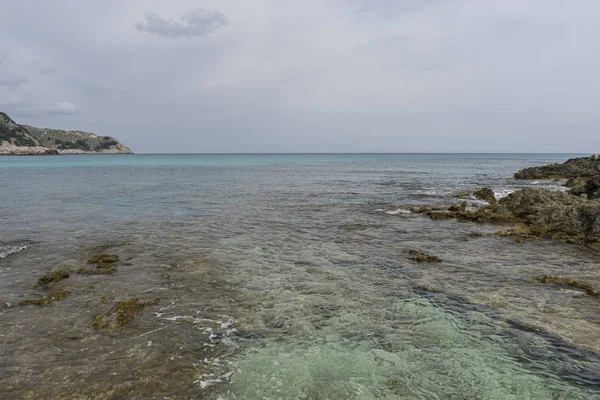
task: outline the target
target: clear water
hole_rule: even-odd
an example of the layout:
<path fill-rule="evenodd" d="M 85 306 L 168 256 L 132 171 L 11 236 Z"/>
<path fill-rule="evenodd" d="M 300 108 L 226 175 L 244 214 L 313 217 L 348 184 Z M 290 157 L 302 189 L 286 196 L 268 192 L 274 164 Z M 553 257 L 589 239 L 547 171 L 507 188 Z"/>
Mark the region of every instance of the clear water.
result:
<path fill-rule="evenodd" d="M 510 177 L 520 168 L 565 160 L 573 155 L 455 154 L 299 155 L 122 155 L 0 158 L 0 253 L 0 333 L 0 398 L 54 399 L 600 399 L 600 320 L 597 300 L 581 292 L 536 284 L 535 277 L 544 274 L 572 275 L 600 287 L 597 253 L 572 245 L 545 241 L 520 244 L 495 236 L 472 236 L 472 232 L 495 232 L 501 227 L 430 219 L 404 212 L 409 205 L 452 204 L 455 191 L 490 186 L 501 196 L 521 186 L 558 187 L 556 182 L 516 182 Z M 36 287 L 37 278 L 53 269 L 79 270 L 90 256 L 102 252 L 115 253 L 133 265 L 120 267 L 114 276 L 83 276 L 75 274 L 56 285 L 73 295 L 46 307 L 15 306 L 22 299 L 44 296 L 48 290 Z M 110 310 L 117 301 L 134 297 L 146 300 L 161 298 L 160 305 L 146 307 L 129 326 L 115 330 L 97 331 L 91 326 L 92 317 Z M 408 258 L 409 249 L 419 249 L 443 258 L 440 264 L 417 264 Z"/>

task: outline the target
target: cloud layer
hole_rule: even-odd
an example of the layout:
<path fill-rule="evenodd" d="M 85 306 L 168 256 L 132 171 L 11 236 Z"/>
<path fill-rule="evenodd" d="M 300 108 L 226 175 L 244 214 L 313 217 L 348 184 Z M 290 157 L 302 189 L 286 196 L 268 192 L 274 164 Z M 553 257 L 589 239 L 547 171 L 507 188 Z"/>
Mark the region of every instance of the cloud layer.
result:
<path fill-rule="evenodd" d="M 45 0 L 29 0 L 26 5 L 8 1 L 0 14 L 0 108 L 20 123 L 88 131 L 117 137 L 138 152 L 475 152 L 600 152 L 600 119 L 596 108 L 600 101 L 600 53 L 594 50 L 600 47 L 600 1 L 588 0 L 566 3 L 561 0 L 514 0 L 475 2 L 468 0 L 345 0 L 289 2 L 266 0 L 205 0 L 200 10 L 195 0 L 130 0 L 106 5 L 106 1 L 63 2 L 60 8 Z"/>
<path fill-rule="evenodd" d="M 181 18 L 182 22 L 177 22 L 170 19 L 163 18 L 152 12 L 145 12 L 145 21 L 140 23 L 135 24 L 136 29 L 140 31 L 171 38 L 201 36 L 207 35 L 219 28 L 224 26 L 228 23 L 224 15 L 219 12 L 198 8 L 185 13 Z"/>

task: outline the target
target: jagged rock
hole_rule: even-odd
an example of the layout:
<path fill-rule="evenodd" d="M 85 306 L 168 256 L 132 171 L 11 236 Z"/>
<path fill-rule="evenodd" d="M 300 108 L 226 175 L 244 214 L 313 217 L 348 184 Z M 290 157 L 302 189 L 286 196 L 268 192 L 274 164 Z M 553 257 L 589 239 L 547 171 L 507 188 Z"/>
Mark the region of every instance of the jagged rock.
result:
<path fill-rule="evenodd" d="M 575 243 L 588 243 L 600 242 L 600 201 L 589 201 L 583 198 L 574 196 L 565 192 L 526 188 L 512 193 L 501 199 L 496 203 L 473 210 L 462 210 L 428 211 L 423 213 L 434 219 L 455 219 L 484 223 L 511 223 L 519 225 L 511 230 L 503 232 L 504 236 L 526 239 L 537 238 L 549 238 L 562 239 Z"/>
<path fill-rule="evenodd" d="M 600 199 L 600 175 L 598 175 L 593 177 L 585 179 L 580 179 L 575 182 L 572 188 L 569 193 L 576 196 L 580 196 L 585 195 L 587 199 Z"/>
<path fill-rule="evenodd" d="M 543 166 L 527 168 L 517 172 L 514 176 L 515 179 L 567 179 L 585 177 L 591 177 L 596 175 L 600 175 L 600 160 L 598 156 L 594 155 L 595 156 L 570 159 L 563 163 L 557 163 Z"/>
<path fill-rule="evenodd" d="M 495 195 L 493 190 L 489 188 L 483 188 L 474 192 L 473 193 L 473 194 L 476 198 L 481 200 L 486 201 L 491 204 L 497 203 L 496 202 L 496 200 Z"/>

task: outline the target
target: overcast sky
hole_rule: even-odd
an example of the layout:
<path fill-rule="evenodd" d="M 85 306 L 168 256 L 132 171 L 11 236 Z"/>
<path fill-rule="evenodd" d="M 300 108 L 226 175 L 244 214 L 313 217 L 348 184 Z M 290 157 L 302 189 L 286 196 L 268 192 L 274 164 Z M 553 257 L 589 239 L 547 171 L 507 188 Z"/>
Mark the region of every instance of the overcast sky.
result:
<path fill-rule="evenodd" d="M 85 130 L 115 137 L 138 152 L 600 152 L 600 1 L 596 0 L 233 0 L 125 0 L 0 0 L 0 109 L 20 123 L 46 127 Z"/>

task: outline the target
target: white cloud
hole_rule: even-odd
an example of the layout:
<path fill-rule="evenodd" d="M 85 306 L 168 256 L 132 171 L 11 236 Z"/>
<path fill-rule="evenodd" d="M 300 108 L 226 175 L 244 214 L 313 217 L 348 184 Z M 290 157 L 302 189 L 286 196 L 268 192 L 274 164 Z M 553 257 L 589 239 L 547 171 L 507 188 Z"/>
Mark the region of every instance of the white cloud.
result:
<path fill-rule="evenodd" d="M 145 21 L 140 23 L 135 24 L 136 29 L 142 32 L 146 32 L 172 38 L 199 36 L 204 36 L 211 33 L 217 29 L 228 24 L 228 22 L 224 15 L 216 11 L 211 11 L 204 9 L 198 8 L 189 11 L 181 17 L 182 22 L 178 22 L 164 18 L 152 12 L 145 12 Z"/>

